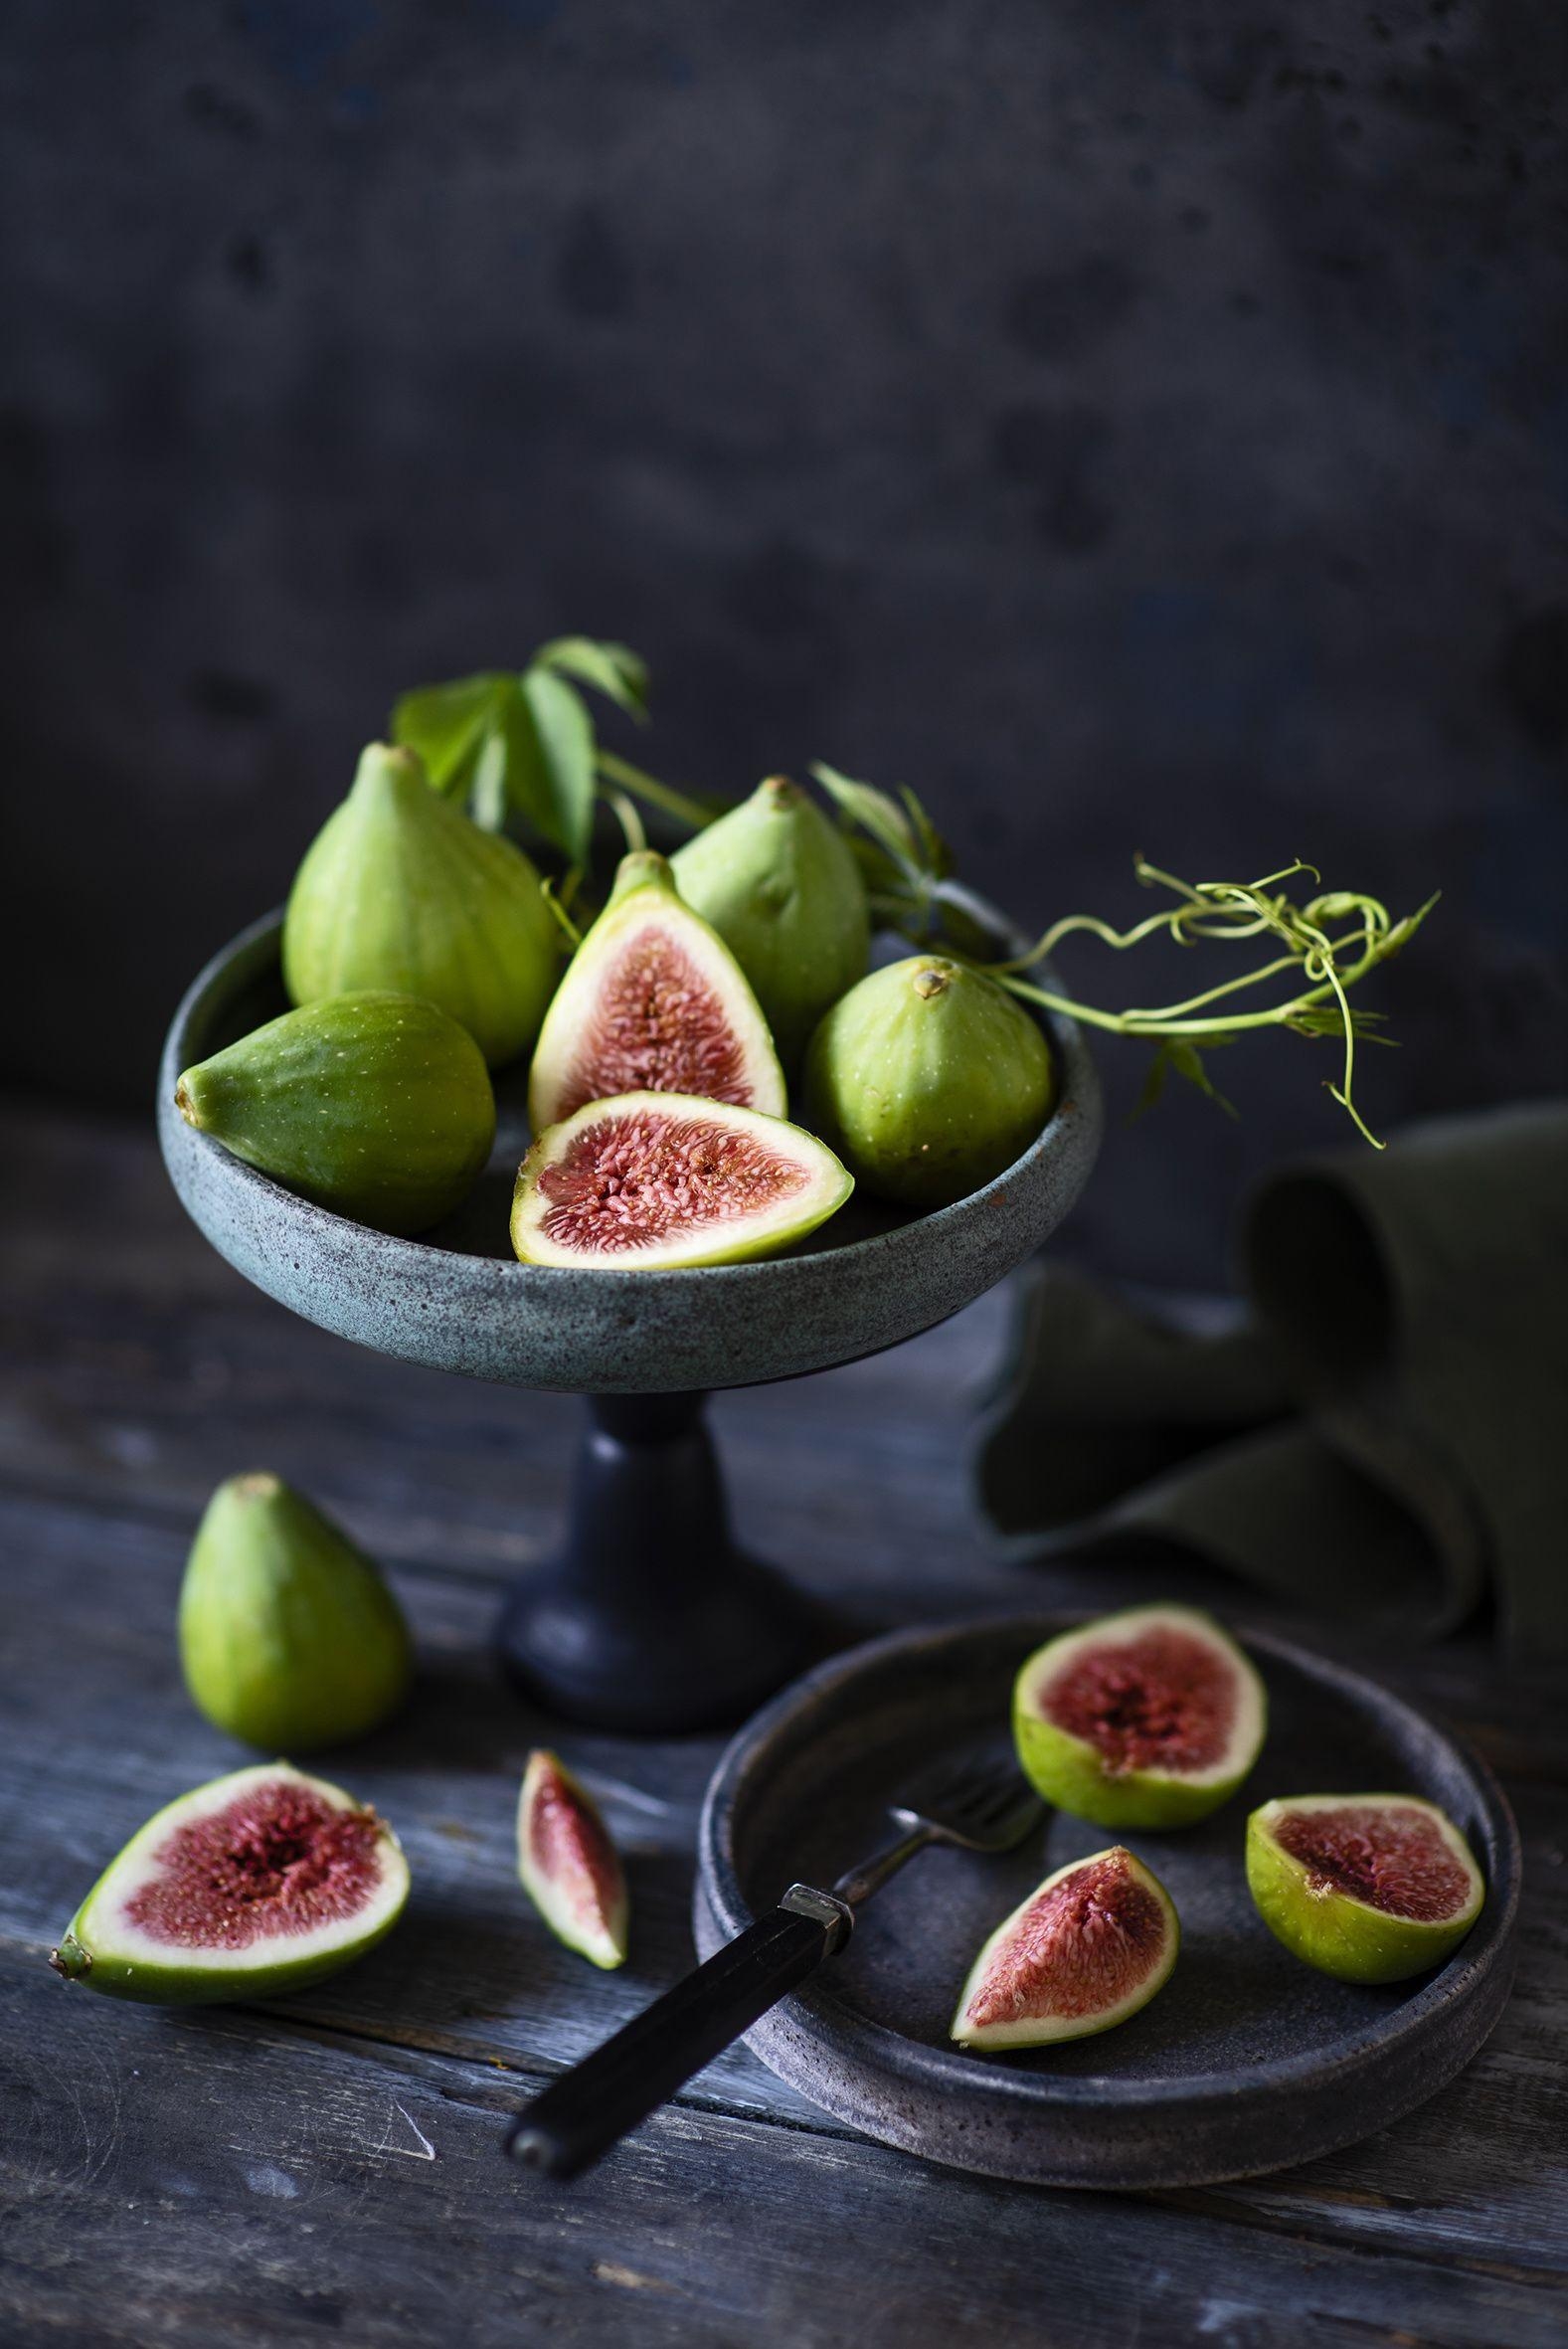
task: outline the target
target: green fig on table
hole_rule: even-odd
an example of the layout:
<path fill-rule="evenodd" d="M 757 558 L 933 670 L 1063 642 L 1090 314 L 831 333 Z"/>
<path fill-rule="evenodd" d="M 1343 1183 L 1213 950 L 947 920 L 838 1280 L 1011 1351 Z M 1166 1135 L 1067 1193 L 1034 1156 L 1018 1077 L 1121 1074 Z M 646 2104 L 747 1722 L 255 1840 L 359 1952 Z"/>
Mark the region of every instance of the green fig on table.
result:
<path fill-rule="evenodd" d="M 213 1724 L 260 1748 L 301 1752 L 348 1741 L 382 1724 L 406 1700 L 412 1677 L 412 1649 L 405 1616 L 378 1566 L 310 1502 L 271 1474 L 256 1472 L 228 1479 L 212 1496 L 192 1545 L 180 1593 L 178 1631 L 183 1672 L 192 1700 Z"/>
<path fill-rule="evenodd" d="M 902 960 L 865 978 L 828 1010 L 812 1037 L 805 1065 L 803 1122 L 829 1145 L 868 1192 L 900 1205 L 927 1211 L 953 1203 L 1004 1173 L 1039 1134 L 1051 1107 L 1054 1085 L 1052 1055 L 1043 1030 L 1013 996 L 982 972 L 944 957 L 923 955 Z"/>
<path fill-rule="evenodd" d="M 431 789 L 417 753 L 377 743 L 363 751 L 353 787 L 307 850 L 290 892 L 283 929 L 282 960 L 286 991 L 296 1006 L 364 990 L 390 990 L 432 1000 L 470 1032 L 490 1066 L 502 1065 L 534 1041 L 561 971 L 561 939 L 535 866 L 510 840 L 481 828 Z"/>
<path fill-rule="evenodd" d="M 804 790 L 784 777 L 772 777 L 742 804 L 679 847 L 671 861 L 680 895 L 724 938 L 757 994 L 785 1070 L 795 1071 L 819 1017 L 866 972 L 869 942 L 868 899 L 858 863 L 844 835 Z"/>
<path fill-rule="evenodd" d="M 464 1198 L 487 1160 L 495 1132 L 495 1101 L 483 1057 L 469 1032 L 432 1002 L 384 991 L 333 996 L 284 1014 L 180 1074 L 175 1101 L 187 1123 L 314 1203 L 391 1234 L 414 1234 L 433 1226 Z"/>

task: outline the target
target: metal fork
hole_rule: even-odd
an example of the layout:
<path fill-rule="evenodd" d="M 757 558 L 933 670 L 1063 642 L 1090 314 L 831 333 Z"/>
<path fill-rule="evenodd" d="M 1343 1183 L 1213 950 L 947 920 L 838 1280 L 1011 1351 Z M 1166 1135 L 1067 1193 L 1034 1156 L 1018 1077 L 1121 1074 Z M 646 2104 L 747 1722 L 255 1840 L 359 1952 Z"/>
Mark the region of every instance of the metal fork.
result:
<path fill-rule="evenodd" d="M 974 1760 L 931 1779 L 888 1813 L 899 1833 L 825 1890 L 794 1883 L 775 1909 L 765 1914 L 533 2099 L 510 2128 L 505 2148 L 520 2164 L 555 2177 L 571 2177 L 586 2169 L 776 2004 L 848 1943 L 858 1907 L 918 1853 L 936 1845 L 998 1853 L 1017 1845 L 1044 1809 L 1012 1764 Z"/>

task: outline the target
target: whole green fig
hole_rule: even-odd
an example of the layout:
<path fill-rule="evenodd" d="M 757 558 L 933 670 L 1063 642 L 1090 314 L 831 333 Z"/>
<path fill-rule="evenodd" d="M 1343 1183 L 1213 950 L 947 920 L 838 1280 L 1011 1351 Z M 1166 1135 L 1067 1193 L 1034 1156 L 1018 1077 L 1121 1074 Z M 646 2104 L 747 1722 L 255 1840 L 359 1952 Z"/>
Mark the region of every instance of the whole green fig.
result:
<path fill-rule="evenodd" d="M 257 1746 L 299 1752 L 346 1741 L 377 1726 L 399 1708 L 408 1693 L 412 1669 L 411 1646 L 404 1615 L 378 1567 L 310 1503 L 271 1474 L 254 1473 L 232 1478 L 214 1492 L 194 1540 L 181 1589 L 178 1624 L 183 1671 L 192 1700 L 213 1724 Z"/>
<path fill-rule="evenodd" d="M 175 1101 L 187 1123 L 215 1139 L 243 1160 L 323 1206 L 389 1233 L 414 1234 L 438 1221 L 465 1196 L 489 1155 L 495 1132 L 495 1101 L 482 1055 L 468 1032 L 432 1002 L 382 991 L 334 996 L 281 1015 L 180 1075 Z"/>
<path fill-rule="evenodd" d="M 866 892 L 858 864 L 844 836 L 805 791 L 784 777 L 763 782 L 747 801 L 681 846 L 671 861 L 682 898 L 717 930 L 743 969 L 761 1004 L 785 1069 L 794 1072 L 819 1017 L 866 970 L 870 934 Z"/>
<path fill-rule="evenodd" d="M 805 1074 L 803 1122 L 832 1147 L 868 1191 L 901 1205 L 927 1210 L 952 1203 L 1003 1173 L 1040 1132 L 1052 1100 L 1051 1052 L 1041 1029 L 1012 996 L 982 973 L 942 957 L 914 957 L 867 976 L 829 1010 L 810 1041 Z"/>
<path fill-rule="evenodd" d="M 560 937 L 534 865 L 511 841 L 482 829 L 431 790 L 416 752 L 372 743 L 361 756 L 354 786 L 305 853 L 288 899 L 282 946 L 284 986 L 296 1005 L 367 989 L 387 989 L 431 999 L 467 1029 L 492 1067 L 509 1060 L 534 1040 L 561 971 Z"/>

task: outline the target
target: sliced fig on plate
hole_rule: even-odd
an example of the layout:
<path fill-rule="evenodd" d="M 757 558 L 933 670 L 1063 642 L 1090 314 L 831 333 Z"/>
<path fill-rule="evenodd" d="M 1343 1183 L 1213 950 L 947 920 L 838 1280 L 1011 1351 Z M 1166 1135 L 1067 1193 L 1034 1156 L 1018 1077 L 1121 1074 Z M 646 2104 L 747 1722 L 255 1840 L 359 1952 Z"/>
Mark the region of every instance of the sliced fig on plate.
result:
<path fill-rule="evenodd" d="M 581 1783 L 551 1750 L 537 1749 L 530 1755 L 521 1789 L 517 1823 L 519 1871 L 522 1884 L 550 1929 L 566 1945 L 606 1969 L 618 1967 L 626 1957 L 628 1904 L 622 1866 L 598 1808 Z"/>
<path fill-rule="evenodd" d="M 1168 1978 L 1179 1949 L 1179 1925 L 1175 1907 L 1159 1880 L 1129 1850 L 1118 1845 L 1056 1871 L 987 1939 L 967 1976 L 952 2028 L 952 2039 L 979 2050 L 1036 2046 L 1097 2034 L 1127 2020 L 1149 2002 Z"/>
<path fill-rule="evenodd" d="M 1261 1679 L 1236 1643 L 1203 1610 L 1158 1604 L 1101 1617 L 1047 1643 L 1026 1661 L 1015 1683 L 1013 1720 L 1020 1762 L 1035 1789 L 1058 1808 L 1106 1827 L 1153 1829 L 1180 1827 L 1206 1817 L 1234 1792 L 1254 1764 L 1265 1733 L 1268 1708 Z"/>
<path fill-rule="evenodd" d="M 202 1785 L 157 1813 L 127 1844 L 89 1893 L 49 1961 L 64 1977 L 109 1995 L 149 2003 L 177 2004 L 268 1998 L 327 1977 L 365 1953 L 395 1925 L 409 1897 L 409 1871 L 396 1837 L 378 1814 L 336 1786 L 278 1762 L 240 1770 Z"/>
<path fill-rule="evenodd" d="M 1469 1932 L 1484 1903 L 1484 1882 L 1464 1834 L 1439 1807 L 1421 1798 L 1398 1794 L 1299 1796 L 1267 1802 L 1248 1820 L 1246 1862 L 1249 1887 L 1260 1914 L 1279 1940 L 1306 1962 L 1342 1980 L 1388 1984 L 1443 1963 Z"/>
<path fill-rule="evenodd" d="M 785 1084 L 763 1011 L 735 957 L 714 929 L 680 899 L 667 859 L 642 849 L 622 858 L 609 904 L 582 941 L 545 1016 L 530 1072 L 529 1115 L 535 1135 L 591 1102 L 644 1089 L 707 1098 L 780 1116 L 786 1110 Z"/>
<path fill-rule="evenodd" d="M 852 1179 L 826 1146 L 784 1120 L 707 1099 L 644 1091 L 591 1103 L 541 1135 L 522 1162 L 514 1194 L 510 1231 L 515 1254 L 525 1263 L 618 1271 L 720 1265 L 775 1254 L 817 1227 L 851 1195 Z"/>

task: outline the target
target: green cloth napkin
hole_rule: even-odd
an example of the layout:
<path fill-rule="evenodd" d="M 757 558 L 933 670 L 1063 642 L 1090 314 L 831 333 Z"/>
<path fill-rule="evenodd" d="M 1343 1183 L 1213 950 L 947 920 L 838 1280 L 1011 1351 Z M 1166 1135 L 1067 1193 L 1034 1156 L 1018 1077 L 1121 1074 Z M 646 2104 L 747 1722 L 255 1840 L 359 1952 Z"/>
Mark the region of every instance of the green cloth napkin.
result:
<path fill-rule="evenodd" d="M 1362 1147 L 1278 1171 L 1246 1205 L 1239 1238 L 1245 1302 L 1234 1306 L 1109 1290 L 1074 1271 L 1036 1262 L 1023 1276 L 1003 1381 L 983 1429 L 975 1462 L 980 1503 L 992 1524 L 1020 1553 L 1117 1555 L 1164 1544 L 1241 1575 L 1293 1606 L 1435 1636 L 1458 1626 L 1491 1594 L 1503 1637 L 1515 1651 L 1568 1656 L 1568 1103 L 1548 1102 L 1416 1126 L 1381 1154 Z"/>

